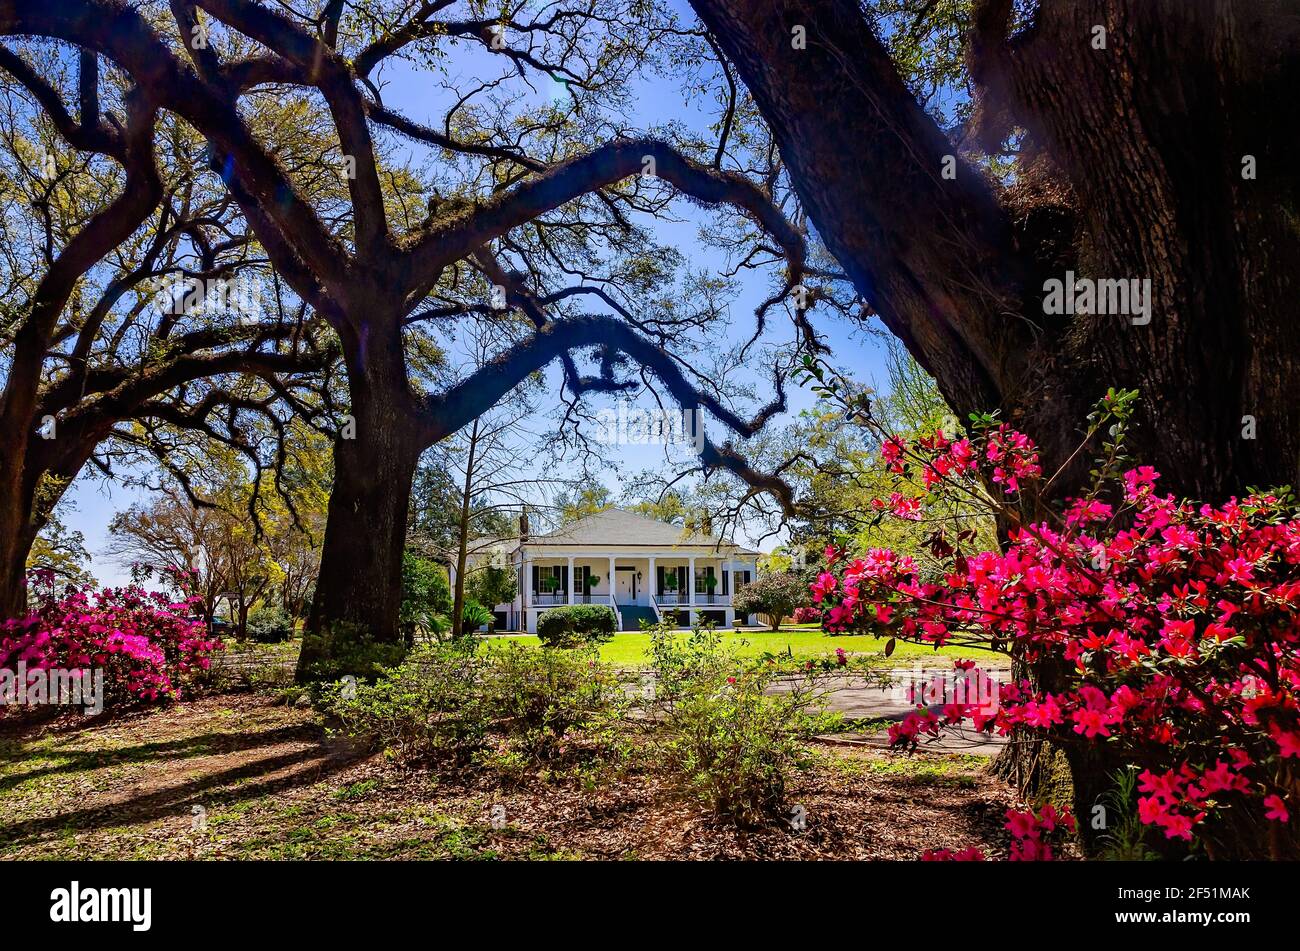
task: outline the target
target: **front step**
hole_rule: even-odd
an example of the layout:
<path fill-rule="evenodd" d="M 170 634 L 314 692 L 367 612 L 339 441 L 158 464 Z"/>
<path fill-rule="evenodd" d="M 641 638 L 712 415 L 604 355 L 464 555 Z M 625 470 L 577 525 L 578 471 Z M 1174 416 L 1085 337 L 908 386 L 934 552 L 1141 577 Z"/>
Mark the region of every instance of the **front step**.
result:
<path fill-rule="evenodd" d="M 649 624 L 654 624 L 658 619 L 653 609 L 645 606 L 629 605 L 619 605 L 618 609 L 620 617 L 620 631 L 639 631 L 643 628 L 641 622 L 644 621 Z"/>

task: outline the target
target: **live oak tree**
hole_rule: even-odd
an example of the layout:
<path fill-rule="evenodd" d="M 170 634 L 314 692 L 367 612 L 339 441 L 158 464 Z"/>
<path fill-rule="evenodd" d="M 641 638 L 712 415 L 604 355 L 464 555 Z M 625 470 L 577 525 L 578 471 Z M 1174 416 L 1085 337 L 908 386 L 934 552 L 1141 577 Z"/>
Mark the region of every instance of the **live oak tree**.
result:
<path fill-rule="evenodd" d="M 395 642 L 408 492 L 420 452 L 484 412 L 524 377 L 558 360 L 570 393 L 621 393 L 638 384 L 624 370 L 643 368 L 670 401 L 706 412 L 731 433 L 748 437 L 784 406 L 783 390 L 751 420 L 742 417 L 661 345 L 682 329 L 676 320 L 632 314 L 602 285 L 570 272 L 569 286 L 539 286 L 539 259 L 563 260 L 574 248 L 556 240 L 598 226 L 621 240 L 637 240 L 633 215 L 656 213 L 667 201 L 664 185 L 702 204 L 734 206 L 762 233 L 785 273 L 760 315 L 789 297 L 803 277 L 804 240 L 758 184 L 655 139 L 622 137 L 589 103 L 639 59 L 645 4 L 598 0 L 561 5 L 530 18 L 523 3 L 505 4 L 501 15 L 486 16 L 471 2 L 460 17 L 451 2 L 427 0 L 413 7 L 332 0 L 308 15 L 245 0 L 176 0 L 168 6 L 105 0 L 20 1 L 0 7 L 0 31 L 59 39 L 102 55 L 138 82 L 152 104 L 183 118 L 210 142 L 213 162 L 279 274 L 339 336 L 348 375 L 349 415 L 335 444 L 335 479 L 317 589 L 300 670 L 312 669 L 333 636 Z M 455 92 L 440 129 L 405 117 L 384 101 L 379 67 L 392 58 L 435 59 L 447 44 L 468 45 L 509 65 L 505 77 L 485 79 L 482 89 L 494 89 L 511 76 L 548 78 L 562 103 L 567 93 L 578 107 L 532 109 L 518 122 L 484 132 Z M 348 208 L 336 218 L 310 202 L 293 175 L 252 131 L 240 107 L 246 97 L 267 86 L 309 91 L 336 126 L 338 168 L 347 175 Z M 495 358 L 473 374 L 419 391 L 409 367 L 411 327 L 426 322 L 489 314 L 503 305 L 521 318 Z M 451 190 L 431 192 L 422 219 L 394 200 L 376 138 L 394 134 L 433 148 L 443 173 L 470 165 Z M 736 448 L 708 440 L 700 457 L 705 466 L 733 470 L 780 495 L 785 486 L 750 469 Z M 582 373 L 575 356 L 594 350 L 596 373 Z M 589 298 L 615 314 L 563 306 Z M 491 289 L 486 298 L 466 299 L 466 284 Z"/>
<path fill-rule="evenodd" d="M 218 306 L 218 314 L 201 305 L 207 291 L 266 268 L 230 196 L 204 188 L 199 180 L 201 140 L 158 112 L 141 90 L 118 74 L 101 75 L 99 59 L 87 51 L 71 58 L 21 46 L 0 47 L 0 201 L 4 202 L 0 264 L 4 293 L 0 340 L 5 370 L 0 396 L 0 618 L 21 614 L 26 597 L 24 574 L 32 547 L 69 485 L 89 464 L 110 473 L 113 456 L 149 448 L 149 439 L 135 424 L 167 414 L 204 424 L 202 417 L 230 404 L 219 384 L 237 371 L 280 376 L 277 386 L 291 386 L 296 373 L 319 370 L 328 359 L 304 314 L 264 321 L 265 312 Z M 204 379 L 205 404 L 177 409 L 176 389 Z M 159 139 L 168 143 L 163 162 L 154 153 Z"/>

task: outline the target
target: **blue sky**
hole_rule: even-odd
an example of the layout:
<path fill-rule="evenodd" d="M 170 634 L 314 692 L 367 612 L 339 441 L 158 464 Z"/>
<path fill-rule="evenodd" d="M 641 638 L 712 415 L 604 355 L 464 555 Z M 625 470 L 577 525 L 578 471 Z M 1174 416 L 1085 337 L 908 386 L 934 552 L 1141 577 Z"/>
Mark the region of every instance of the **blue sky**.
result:
<path fill-rule="evenodd" d="M 146 492 L 84 475 L 70 489 L 63 518 L 70 528 L 83 532 L 93 560 L 92 569 L 101 582 L 115 584 L 126 580 L 126 569 L 102 554 L 107 538 L 107 527 L 114 513 L 148 497 Z M 712 102 L 687 100 L 676 84 L 655 78 L 638 83 L 635 111 L 628 117 L 636 127 L 650 127 L 673 119 L 699 131 L 713 123 Z M 884 389 L 885 377 L 882 346 L 845 322 L 822 314 L 814 322 L 832 348 L 835 363 L 863 381 Z M 385 69 L 385 103 L 416 120 L 434 120 L 445 100 L 431 88 L 427 78 L 404 66 Z M 699 241 L 698 230 L 710 215 L 680 201 L 673 210 L 682 221 L 657 225 L 656 232 L 664 243 L 681 249 L 694 269 L 721 270 L 726 263 L 719 254 Z M 663 446 L 610 446 L 610 466 L 599 475 L 616 496 L 622 493 L 622 478 L 646 468 L 665 465 Z M 733 336 L 750 332 L 753 309 L 772 291 L 768 278 L 746 271 L 729 306 Z M 808 391 L 797 388 L 789 390 L 790 415 L 776 420 L 778 427 L 813 402 Z M 770 394 L 766 367 L 754 365 L 752 377 L 760 403 Z M 454 77 L 458 70 L 473 76 L 477 64 L 469 57 L 462 63 L 453 58 L 448 64 Z M 558 374 L 550 372 L 547 381 L 548 393 L 558 392 Z M 672 6 L 681 10 L 685 4 L 675 1 Z"/>

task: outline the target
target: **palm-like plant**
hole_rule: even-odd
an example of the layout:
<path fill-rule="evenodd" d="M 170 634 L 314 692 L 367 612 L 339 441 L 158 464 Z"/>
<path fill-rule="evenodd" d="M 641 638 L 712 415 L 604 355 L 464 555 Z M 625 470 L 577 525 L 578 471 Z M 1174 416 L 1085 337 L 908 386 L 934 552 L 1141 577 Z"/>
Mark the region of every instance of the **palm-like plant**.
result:
<path fill-rule="evenodd" d="M 475 601 L 467 601 L 464 606 L 462 612 L 462 629 L 466 632 L 473 632 L 484 626 L 490 626 L 494 620 L 492 612 L 486 607 Z"/>

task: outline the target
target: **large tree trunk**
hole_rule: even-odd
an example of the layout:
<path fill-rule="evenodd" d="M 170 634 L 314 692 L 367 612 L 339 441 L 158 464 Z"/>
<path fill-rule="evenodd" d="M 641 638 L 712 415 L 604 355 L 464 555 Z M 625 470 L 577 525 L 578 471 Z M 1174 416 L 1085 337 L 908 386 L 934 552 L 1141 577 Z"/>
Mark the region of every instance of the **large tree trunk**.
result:
<path fill-rule="evenodd" d="M 73 441 L 67 431 L 56 431 L 55 440 L 62 440 L 59 454 L 47 449 L 33 433 L 21 433 L 3 440 L 10 448 L 0 459 L 0 620 L 23 616 L 27 610 L 26 565 L 35 541 L 67 489 L 80 471 L 93 448 L 83 440 Z"/>
<path fill-rule="evenodd" d="M 1299 20 L 1282 3 L 1169 0 L 1089 0 L 1041 5 L 1033 27 L 1008 40 L 1009 0 L 985 0 L 979 7 L 972 65 L 989 90 L 984 112 L 1027 130 L 1034 161 L 1023 163 L 1016 186 L 1004 190 L 958 158 L 955 179 L 942 174 L 956 148 L 916 104 L 854 0 L 692 0 L 741 75 L 775 136 L 790 176 L 820 235 L 880 317 L 936 379 L 959 414 L 998 408 L 1036 439 L 1050 468 L 1073 451 L 1086 410 L 1111 385 L 1139 388 L 1144 399 L 1132 454 L 1165 474 L 1162 486 L 1210 501 L 1254 485 L 1294 483 L 1300 473 L 1300 337 L 1290 325 L 1300 245 L 1295 226 L 1297 175 L 1293 162 L 1300 97 L 1295 97 Z M 1124 316 L 1061 317 L 1044 314 L 1043 282 L 1068 270 L 1088 279 L 1150 279 L 1154 298 L 1150 323 L 1134 324 Z M 1093 48 L 1096 26 L 1106 27 L 1106 49 Z M 1255 157 L 1256 178 L 1242 178 L 1246 155 Z M 797 26 L 806 31 L 806 50 L 791 41 Z"/>
<path fill-rule="evenodd" d="M 351 420 L 341 427 L 334 448 L 334 481 L 329 504 L 319 572 L 298 666 L 298 680 L 335 679 L 343 675 L 369 676 L 380 666 L 394 663 L 405 652 L 406 643 L 399 629 L 402 561 L 406 537 L 408 507 L 415 470 L 426 441 L 402 399 L 407 384 L 399 360 L 385 372 L 380 360 L 359 360 L 350 368 Z"/>
<path fill-rule="evenodd" d="M 13 473 L 10 459 L 6 458 L 0 465 L 0 619 L 19 617 L 26 613 L 26 563 L 36 536 L 32 523 L 30 507 L 23 490 L 21 470 Z"/>
<path fill-rule="evenodd" d="M 0 393 L 0 620 L 18 617 L 26 613 L 26 563 L 39 528 L 33 512 L 39 469 L 30 458 L 33 441 L 42 438 L 35 432 L 40 363 L 33 355 L 39 344 L 31 342 L 33 331 L 26 331 L 15 344 L 15 358 Z"/>

